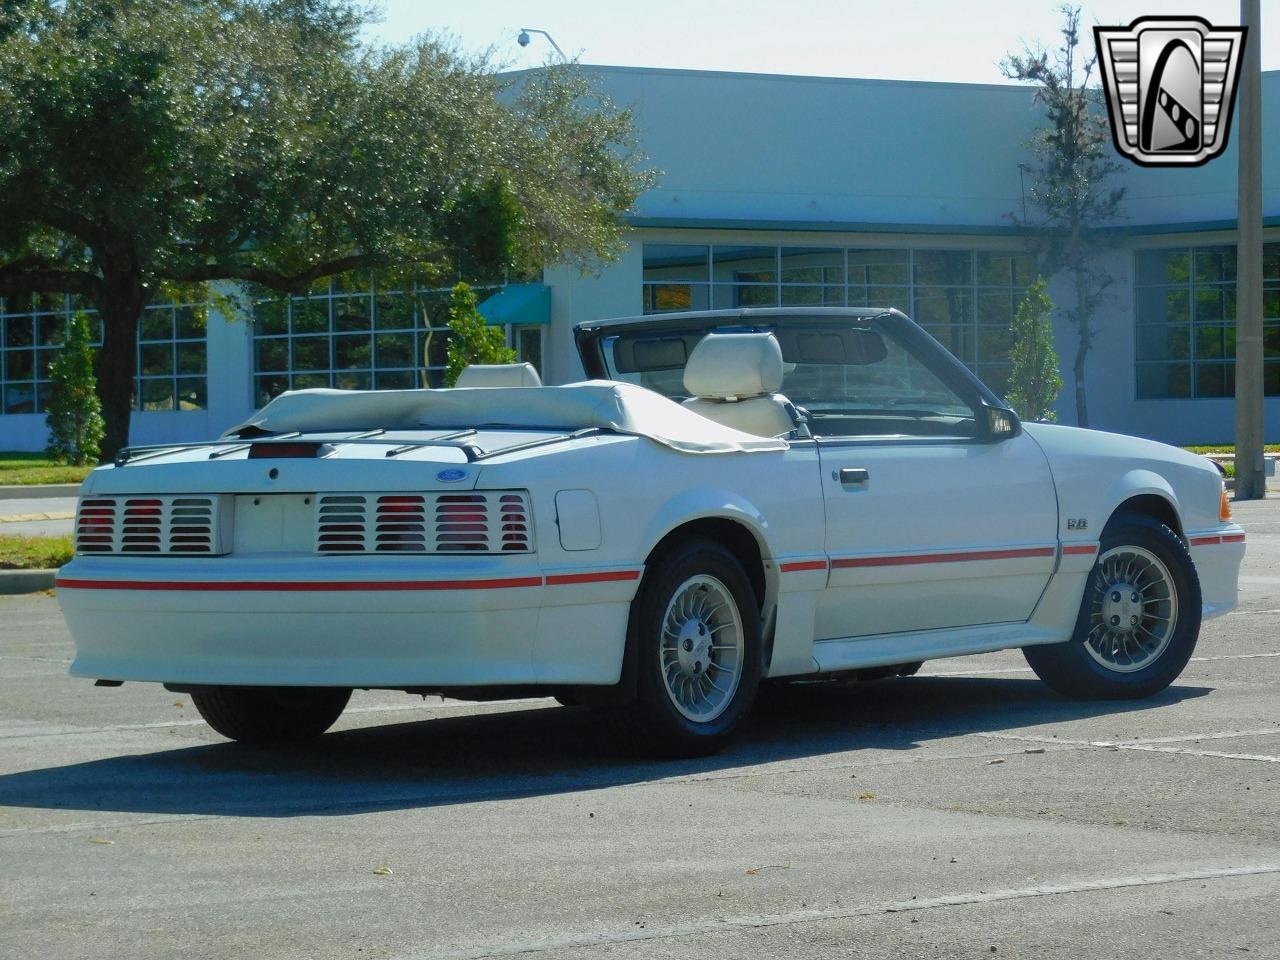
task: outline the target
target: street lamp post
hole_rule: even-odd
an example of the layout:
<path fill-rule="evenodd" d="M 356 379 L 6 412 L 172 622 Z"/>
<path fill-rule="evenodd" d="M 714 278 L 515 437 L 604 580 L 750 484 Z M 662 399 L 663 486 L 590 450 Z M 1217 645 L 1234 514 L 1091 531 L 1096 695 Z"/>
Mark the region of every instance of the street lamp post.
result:
<path fill-rule="evenodd" d="M 546 39 L 559 55 L 562 60 L 567 61 L 569 60 L 557 43 L 547 31 L 535 28 L 521 27 L 517 40 L 520 46 L 526 47 L 530 44 L 530 33 L 542 35 Z"/>

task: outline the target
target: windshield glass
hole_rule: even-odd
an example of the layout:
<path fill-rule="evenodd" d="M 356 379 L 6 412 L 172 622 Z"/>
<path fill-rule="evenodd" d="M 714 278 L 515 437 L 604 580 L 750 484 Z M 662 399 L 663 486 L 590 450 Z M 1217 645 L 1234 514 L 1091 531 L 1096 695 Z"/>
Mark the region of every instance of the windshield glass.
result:
<path fill-rule="evenodd" d="M 739 324 L 715 329 L 715 333 L 754 331 L 772 333 L 780 344 L 784 362 L 784 377 L 780 392 L 793 403 L 807 411 L 811 430 L 817 436 L 908 434 L 973 436 L 975 409 L 929 369 L 886 325 L 863 323 L 807 325 L 801 321 L 749 326 Z M 648 330 L 615 335 L 604 340 L 604 355 L 611 378 L 645 386 L 680 402 L 690 397 L 683 383 L 684 365 L 706 331 Z"/>

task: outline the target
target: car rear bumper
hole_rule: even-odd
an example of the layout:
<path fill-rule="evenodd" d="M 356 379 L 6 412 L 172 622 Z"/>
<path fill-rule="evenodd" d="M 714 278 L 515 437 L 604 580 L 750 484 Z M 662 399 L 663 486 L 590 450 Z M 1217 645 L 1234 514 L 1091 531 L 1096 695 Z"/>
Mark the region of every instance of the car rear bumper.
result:
<path fill-rule="evenodd" d="M 639 581 L 638 569 L 543 572 L 532 557 L 357 558 L 300 556 L 263 558 L 77 558 L 58 574 L 58 598 L 78 650 L 70 673 L 100 679 L 178 683 L 378 687 L 582 683 L 615 683 L 620 670 L 628 605 Z"/>

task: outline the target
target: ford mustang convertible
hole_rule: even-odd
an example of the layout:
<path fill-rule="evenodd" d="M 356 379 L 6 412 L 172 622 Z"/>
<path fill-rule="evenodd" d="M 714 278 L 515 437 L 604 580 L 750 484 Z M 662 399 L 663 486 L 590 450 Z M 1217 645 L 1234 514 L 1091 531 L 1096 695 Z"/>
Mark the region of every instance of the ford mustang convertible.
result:
<path fill-rule="evenodd" d="M 791 308 L 688 313 L 583 323 L 575 331 L 588 382 L 542 387 L 530 366 L 468 368 L 456 389 L 354 392 L 311 389 L 284 394 L 216 441 L 128 449 L 86 479 L 75 525 L 76 556 L 57 578 L 58 597 L 78 648 L 71 672 L 108 686 L 150 680 L 187 693 L 213 728 L 238 741 L 290 740 L 321 735 L 341 714 L 353 688 L 393 689 L 474 699 L 536 694 L 610 711 L 635 738 L 670 754 L 717 750 L 743 725 L 763 680 L 910 675 L 924 660 L 1019 647 L 1044 683 L 1072 698 L 1127 698 L 1151 695 L 1174 681 L 1191 657 L 1203 619 L 1234 607 L 1245 534 L 1232 520 L 1219 473 L 1206 459 L 1151 441 L 1041 423 L 1025 423 L 923 330 L 896 310 Z"/>

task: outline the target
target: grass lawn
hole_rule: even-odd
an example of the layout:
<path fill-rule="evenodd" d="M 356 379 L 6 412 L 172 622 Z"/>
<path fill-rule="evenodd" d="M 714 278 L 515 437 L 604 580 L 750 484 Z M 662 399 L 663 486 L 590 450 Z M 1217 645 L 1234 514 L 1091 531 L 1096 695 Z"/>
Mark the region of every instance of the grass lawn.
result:
<path fill-rule="evenodd" d="M 70 561 L 73 551 L 71 536 L 53 537 L 0 536 L 0 569 L 44 569 L 60 567 Z"/>
<path fill-rule="evenodd" d="M 1234 444 L 1228 443 L 1223 444 L 1205 445 L 1194 445 L 1183 447 L 1189 451 L 1198 454 L 1221 453 L 1234 453 Z M 1280 453 L 1280 444 L 1266 444 L 1264 450 L 1268 453 Z"/>
<path fill-rule="evenodd" d="M 91 466 L 77 467 L 58 463 L 43 453 L 8 451 L 0 451 L 0 485 L 20 485 L 77 483 L 81 482 L 92 468 Z"/>

